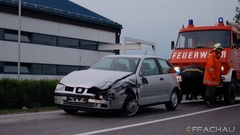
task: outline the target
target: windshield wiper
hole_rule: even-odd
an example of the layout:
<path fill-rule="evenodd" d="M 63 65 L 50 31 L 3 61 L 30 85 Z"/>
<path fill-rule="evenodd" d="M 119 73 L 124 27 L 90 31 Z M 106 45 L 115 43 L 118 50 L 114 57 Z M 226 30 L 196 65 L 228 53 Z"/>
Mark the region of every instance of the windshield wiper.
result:
<path fill-rule="evenodd" d="M 208 48 L 205 46 L 196 46 L 198 47 L 194 47 L 197 48 Z"/>

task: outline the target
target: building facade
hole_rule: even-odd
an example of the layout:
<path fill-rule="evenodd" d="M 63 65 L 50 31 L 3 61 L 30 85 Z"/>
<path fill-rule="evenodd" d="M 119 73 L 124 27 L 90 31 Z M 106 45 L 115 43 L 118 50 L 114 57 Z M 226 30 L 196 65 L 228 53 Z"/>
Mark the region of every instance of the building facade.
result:
<path fill-rule="evenodd" d="M 96 61 L 104 56 L 111 54 L 118 54 L 118 50 L 104 51 L 97 50 L 101 44 L 114 44 L 119 43 L 122 25 L 110 20 L 87 9 L 67 0 L 22 0 L 21 9 L 21 21 L 19 21 L 18 11 L 18 0 L 0 0 L 0 78 L 17 78 L 18 74 L 18 62 L 20 62 L 20 78 L 23 79 L 27 78 L 30 79 L 52 79 L 56 78 L 59 79 L 74 70 L 81 70 L 91 65 Z M 21 23 L 21 38 L 20 49 L 18 42 L 18 36 L 19 22 Z"/>

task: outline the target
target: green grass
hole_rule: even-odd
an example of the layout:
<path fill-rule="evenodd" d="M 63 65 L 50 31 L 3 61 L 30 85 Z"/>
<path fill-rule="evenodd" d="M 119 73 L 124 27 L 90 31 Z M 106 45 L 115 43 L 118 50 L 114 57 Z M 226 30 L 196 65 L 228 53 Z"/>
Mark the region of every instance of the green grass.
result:
<path fill-rule="evenodd" d="M 50 111 L 59 110 L 59 108 L 52 106 L 54 107 L 43 107 L 37 108 L 23 109 L 1 109 L 0 111 L 0 115 L 7 114 L 13 114 L 24 113 L 28 113 L 39 112 Z"/>

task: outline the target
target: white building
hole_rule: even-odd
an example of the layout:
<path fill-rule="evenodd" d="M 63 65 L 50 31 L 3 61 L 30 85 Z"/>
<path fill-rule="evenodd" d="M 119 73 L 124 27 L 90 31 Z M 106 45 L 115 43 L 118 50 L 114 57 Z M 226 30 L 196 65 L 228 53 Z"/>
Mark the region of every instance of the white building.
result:
<path fill-rule="evenodd" d="M 21 21 L 20 65 L 20 78 L 40 79 L 45 78 L 51 79 L 54 78 L 59 78 L 74 70 L 81 70 L 91 65 L 96 61 L 106 55 L 119 53 L 119 51 L 101 51 L 97 48 L 103 44 L 115 44 L 120 42 L 120 36 L 122 27 L 123 26 L 117 23 L 87 9 L 67 0 L 22 0 Z M 19 22 L 18 11 L 18 0 L 0 0 L 0 78 L 18 78 L 18 72 L 19 50 L 18 37 Z"/>

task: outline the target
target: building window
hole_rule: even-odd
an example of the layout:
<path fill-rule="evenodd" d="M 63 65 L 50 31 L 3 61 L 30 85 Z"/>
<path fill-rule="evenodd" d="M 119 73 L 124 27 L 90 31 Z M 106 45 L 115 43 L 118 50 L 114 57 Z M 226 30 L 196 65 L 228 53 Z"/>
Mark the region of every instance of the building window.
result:
<path fill-rule="evenodd" d="M 4 72 L 7 73 L 17 73 L 18 71 L 18 63 L 16 62 L 5 62 L 4 65 Z M 20 73 L 26 74 L 30 74 L 31 72 L 31 64 L 25 63 L 20 63 Z"/>
<path fill-rule="evenodd" d="M 33 74 L 39 74 L 52 75 L 56 74 L 56 66 L 52 65 L 40 64 L 33 64 Z"/>
<path fill-rule="evenodd" d="M 81 40 L 80 43 L 80 49 L 84 49 L 93 50 L 97 50 L 98 48 L 97 47 L 97 43 L 96 42 L 86 41 Z"/>
<path fill-rule="evenodd" d="M 14 30 L 5 30 L 5 39 L 8 40 L 18 41 L 18 31 Z M 26 42 L 31 42 L 31 40 L 32 34 L 27 32 L 23 32 L 22 30 L 21 34 L 21 38 L 20 36 L 21 40 L 21 41 Z"/>
<path fill-rule="evenodd" d="M 3 71 L 3 62 L 0 62 L 0 73 L 4 72 Z"/>
<path fill-rule="evenodd" d="M 39 44 L 52 45 L 56 45 L 56 37 L 54 36 L 46 35 L 38 34 L 34 34 L 33 43 Z"/>
<path fill-rule="evenodd" d="M 79 45 L 79 41 L 80 40 L 67 38 L 59 37 L 58 44 L 59 46 L 63 47 L 78 48 L 80 47 L 78 47 Z"/>
<path fill-rule="evenodd" d="M 58 65 L 40 64 L 22 63 L 20 63 L 20 73 L 23 74 L 30 74 L 47 75 L 66 75 L 73 71 L 82 70 L 84 70 L 88 68 L 88 66 L 80 66 L 62 65 Z M 13 74 L 17 74 L 18 70 L 18 63 L 16 62 L 0 62 L 0 73 L 6 73 Z M 58 71 L 57 69 L 58 67 Z"/>
<path fill-rule="evenodd" d="M 79 70 L 79 67 L 77 66 L 58 66 L 58 73 L 56 74 L 61 75 L 66 75 L 73 71 Z"/>
<path fill-rule="evenodd" d="M 3 38 L 3 29 L 0 29 L 0 40 L 4 39 Z"/>

